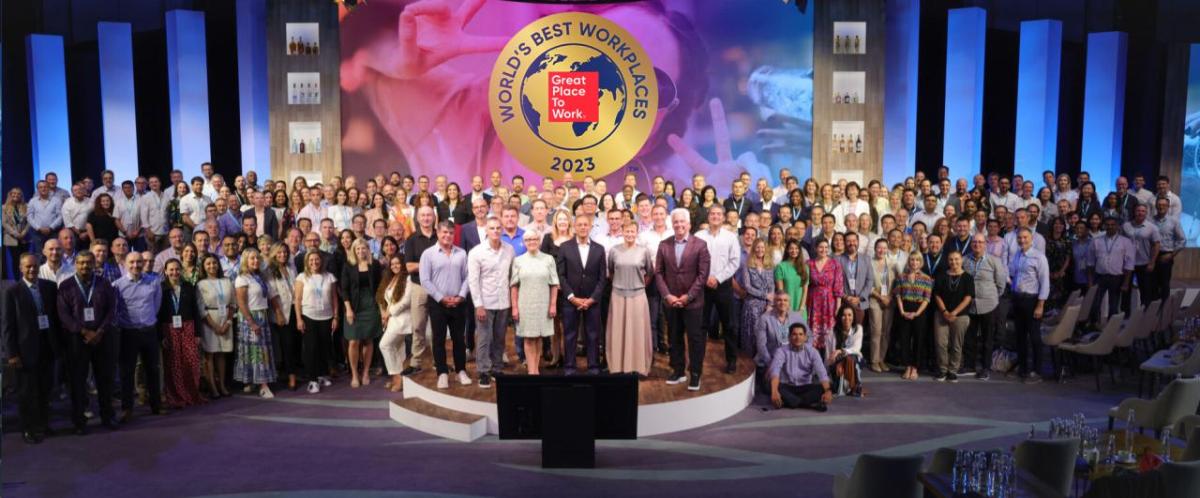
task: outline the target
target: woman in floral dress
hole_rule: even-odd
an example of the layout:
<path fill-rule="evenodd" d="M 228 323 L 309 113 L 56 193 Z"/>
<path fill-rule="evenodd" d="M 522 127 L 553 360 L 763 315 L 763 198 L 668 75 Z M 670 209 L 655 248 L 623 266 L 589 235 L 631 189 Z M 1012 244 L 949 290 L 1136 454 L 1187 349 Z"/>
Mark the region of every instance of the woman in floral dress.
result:
<path fill-rule="evenodd" d="M 827 240 L 819 239 L 816 248 L 816 257 L 808 261 L 808 270 L 810 278 L 807 300 L 809 327 L 813 345 L 824 358 L 829 358 L 836 346 L 832 334 L 836 318 L 837 306 L 844 292 L 844 276 L 839 263 L 828 255 L 830 248 Z"/>

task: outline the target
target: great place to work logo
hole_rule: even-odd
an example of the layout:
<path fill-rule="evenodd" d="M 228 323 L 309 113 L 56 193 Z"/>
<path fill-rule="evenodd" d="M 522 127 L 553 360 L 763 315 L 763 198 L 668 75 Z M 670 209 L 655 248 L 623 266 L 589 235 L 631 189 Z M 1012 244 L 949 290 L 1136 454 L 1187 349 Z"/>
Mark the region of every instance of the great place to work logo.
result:
<path fill-rule="evenodd" d="M 639 42 L 617 24 L 594 14 L 567 12 L 544 17 L 527 25 L 510 40 L 498 58 L 491 76 L 489 102 L 493 124 L 509 152 L 530 169 L 547 176 L 560 176 L 568 172 L 604 176 L 626 165 L 644 145 L 654 125 L 658 101 L 657 86 L 652 63 Z"/>

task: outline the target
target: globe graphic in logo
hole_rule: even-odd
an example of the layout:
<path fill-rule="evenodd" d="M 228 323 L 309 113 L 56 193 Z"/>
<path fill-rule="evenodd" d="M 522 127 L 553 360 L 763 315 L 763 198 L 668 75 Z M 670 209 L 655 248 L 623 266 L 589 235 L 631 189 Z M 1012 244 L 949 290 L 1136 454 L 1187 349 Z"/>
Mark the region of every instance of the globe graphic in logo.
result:
<path fill-rule="evenodd" d="M 619 127 L 624 116 L 627 102 L 624 80 L 617 65 L 605 54 L 591 47 L 580 44 L 565 44 L 550 49 L 540 55 L 531 63 L 522 80 L 521 93 L 521 109 L 526 122 L 535 135 L 550 145 L 567 150 L 581 150 L 603 142 Z M 599 90 L 598 122 L 551 122 L 548 117 L 549 95 L 549 75 L 553 72 L 594 72 L 598 74 Z"/>

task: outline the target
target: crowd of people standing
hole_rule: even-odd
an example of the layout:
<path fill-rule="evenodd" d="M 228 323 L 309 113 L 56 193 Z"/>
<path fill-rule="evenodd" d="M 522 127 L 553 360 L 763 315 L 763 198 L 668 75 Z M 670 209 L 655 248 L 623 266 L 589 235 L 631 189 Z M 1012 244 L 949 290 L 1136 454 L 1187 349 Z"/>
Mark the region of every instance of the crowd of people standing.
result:
<path fill-rule="evenodd" d="M 543 178 L 539 186 L 520 177 L 472 177 L 465 189 L 445 176 L 413 178 L 396 172 L 371 178 L 335 177 L 324 183 L 262 181 L 251 171 L 229 183 L 206 162 L 201 175 L 186 180 L 181 172 L 117 182 L 111 171 L 61 189 L 53 172 L 38 182 L 30 199 L 17 187 L 8 192 L 2 210 L 6 282 L 2 333 L 9 366 L 17 372 L 24 439 L 37 443 L 49 430 L 47 406 L 52 389 L 68 385 L 74 432 L 86 433 L 93 387 L 102 425 L 115 429 L 132 419 L 138 389 L 155 415 L 230 395 L 230 383 L 268 399 L 281 388 L 317 393 L 348 373 L 352 389 L 381 379 L 392 392 L 432 360 L 439 390 L 457 383 L 487 388 L 511 361 L 508 343 L 528 375 L 559 368 L 566 374 L 611 372 L 653 377 L 654 354 L 668 354 L 665 384 L 700 391 L 710 342 L 723 348 L 724 372 L 734 373 L 740 360 L 755 364 L 760 389 L 778 406 L 825 409 L 835 395 L 862 396 L 861 368 L 954 382 L 965 373 L 986 381 L 996 346 L 1016 351 L 1018 372 L 1027 383 L 1040 381 L 1040 318 L 1063 304 L 1071 290 L 1098 285 L 1111 312 L 1128 311 L 1134 286 L 1145 303 L 1168 295 L 1174 254 L 1185 245 L 1180 200 L 1164 176 L 1148 189 L 1144 177 L 1120 178 L 1102 201 L 1088 176 L 1046 173 L 1041 180 L 980 174 L 953 182 L 944 166 L 933 179 L 919 173 L 889 188 L 878 181 L 822 183 L 781 170 L 777 179 L 738 177 L 723 200 L 701 174 L 683 186 L 658 176 L 644 187 L 630 174 L 611 193 L 605 179 Z M 1010 312 L 1016 326 L 1010 338 L 1002 326 Z M 35 309 L 37 321 L 17 318 Z"/>

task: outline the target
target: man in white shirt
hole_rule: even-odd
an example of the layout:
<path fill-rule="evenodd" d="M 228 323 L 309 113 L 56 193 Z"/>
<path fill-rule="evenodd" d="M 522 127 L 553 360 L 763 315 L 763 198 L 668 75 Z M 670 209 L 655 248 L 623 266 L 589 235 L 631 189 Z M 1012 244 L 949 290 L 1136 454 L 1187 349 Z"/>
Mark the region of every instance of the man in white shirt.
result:
<path fill-rule="evenodd" d="M 102 194 L 107 194 L 115 200 L 118 195 L 118 190 L 115 184 L 113 171 L 106 170 L 101 173 L 101 186 L 93 190 L 90 197 L 93 201 Z"/>
<path fill-rule="evenodd" d="M 787 184 L 788 178 L 791 177 L 791 173 L 788 168 L 784 168 L 779 171 L 778 179 L 779 179 L 778 185 L 773 188 L 773 198 L 777 204 L 785 204 L 790 190 L 788 189 Z M 764 205 L 763 210 L 769 209 Z"/>
<path fill-rule="evenodd" d="M 715 313 L 719 318 L 725 347 L 726 373 L 736 372 L 736 364 L 738 333 L 735 327 L 736 319 L 734 315 L 734 298 L 731 279 L 740 267 L 740 248 L 738 237 L 733 233 L 723 229 L 725 209 L 716 203 L 708 211 L 708 229 L 697 233 L 696 237 L 705 242 L 711 256 L 709 276 L 705 285 L 704 316 L 708 336 L 714 339 L 718 337 L 718 331 L 711 318 Z"/>
<path fill-rule="evenodd" d="M 134 192 L 134 185 L 132 181 L 127 180 L 121 183 L 121 192 L 113 196 L 114 208 L 113 214 L 120 222 L 122 236 L 141 247 L 142 227 L 137 207 L 138 198 Z"/>
<path fill-rule="evenodd" d="M 1147 206 L 1140 205 L 1135 208 L 1133 219 L 1123 225 L 1123 233 L 1132 240 L 1135 248 L 1135 262 L 1134 273 L 1141 296 L 1141 301 L 1144 305 L 1165 296 L 1157 296 L 1152 277 L 1160 248 L 1161 235 L 1156 225 L 1147 222 L 1148 210 Z M 1127 290 L 1122 299 L 1123 310 L 1128 313 L 1131 293 Z"/>
<path fill-rule="evenodd" d="M 614 247 L 623 243 L 622 224 L 622 212 L 618 210 L 614 209 L 605 214 L 608 232 L 594 238 L 594 241 L 600 244 L 604 247 L 606 255 Z"/>
<path fill-rule="evenodd" d="M 1005 245 L 1005 261 L 1020 251 L 1018 236 L 1021 228 L 1028 228 L 1031 232 L 1031 240 L 1032 248 L 1043 255 L 1045 255 L 1046 242 L 1044 237 L 1036 231 L 1036 222 L 1031 222 L 1029 212 L 1023 208 L 1019 208 L 1014 215 L 1016 222 L 1014 229 L 1008 232 L 1004 237 Z"/>
<path fill-rule="evenodd" d="M 937 208 L 938 201 L 935 195 L 931 194 L 924 197 L 924 210 L 917 212 L 910 217 L 909 222 L 909 228 L 918 221 L 923 223 L 931 232 L 937 221 L 944 217 L 943 215 Z"/>
<path fill-rule="evenodd" d="M 1011 186 L 1009 178 L 999 178 L 997 191 L 990 194 L 989 198 L 994 209 L 997 206 L 1003 206 L 1011 212 L 1014 211 L 1020 207 L 1019 198 L 1018 196 L 1009 191 Z"/>
<path fill-rule="evenodd" d="M 1134 189 L 1132 192 L 1138 200 L 1140 204 L 1147 205 L 1154 205 L 1156 194 L 1153 189 L 1147 188 L 1145 176 L 1141 174 L 1135 174 L 1133 178 L 1134 180 Z"/>
<path fill-rule="evenodd" d="M 1159 176 L 1156 183 L 1157 197 L 1166 197 L 1169 202 L 1169 207 L 1167 215 L 1179 220 L 1182 212 L 1182 203 L 1180 197 L 1170 190 L 1170 181 L 1168 177 L 1164 176 Z M 1150 206 L 1154 203 L 1143 203 L 1144 206 Z"/>
<path fill-rule="evenodd" d="M 536 231 L 543 235 L 549 233 L 551 228 L 547 220 L 549 210 L 548 205 L 544 199 L 534 199 L 531 203 L 530 211 L 531 215 L 531 220 L 522 227 L 526 231 Z"/>
<path fill-rule="evenodd" d="M 165 245 L 165 236 L 167 232 L 166 207 L 169 201 L 167 197 L 162 191 L 161 180 L 156 176 L 151 176 L 148 180 L 149 190 L 138 198 L 136 206 L 140 225 L 143 229 L 146 247 L 156 253 Z"/>
<path fill-rule="evenodd" d="M 309 203 L 304 206 L 297 215 L 297 220 L 302 219 L 308 219 L 312 221 L 312 226 L 316 227 L 319 226 L 322 220 L 328 217 L 326 208 L 322 206 L 321 202 L 323 198 L 321 189 L 318 187 L 313 187 L 308 190 L 308 197 Z"/>
<path fill-rule="evenodd" d="M 48 239 L 43 246 L 43 254 L 46 260 L 39 268 L 38 278 L 50 281 L 58 284 L 70 278 L 74 275 L 73 269 L 64 264 L 61 246 L 57 239 Z"/>
<path fill-rule="evenodd" d="M 63 203 L 61 212 L 63 220 L 64 227 L 69 228 L 74 231 L 77 237 L 82 235 L 86 237 L 86 221 L 93 209 L 94 203 L 90 198 L 86 197 L 84 187 L 81 183 L 77 183 L 72 186 L 72 197 L 68 199 Z"/>
<path fill-rule="evenodd" d="M 509 279 L 511 266 L 515 256 L 512 246 L 501 241 L 501 223 L 494 216 L 486 220 L 487 240 L 470 251 L 467 260 L 467 279 L 474 306 L 476 365 L 480 388 L 491 388 L 491 376 L 501 373 L 506 342 L 506 331 L 511 311 Z"/>
<path fill-rule="evenodd" d="M 185 231 L 189 233 L 193 231 L 199 226 L 203 226 L 206 219 L 206 215 L 205 208 L 212 203 L 211 199 L 203 194 L 204 186 L 204 180 L 200 177 L 194 177 L 191 181 L 191 194 L 180 200 L 179 207 L 183 224 L 186 228 Z"/>

